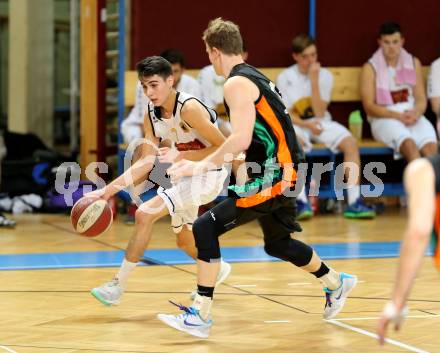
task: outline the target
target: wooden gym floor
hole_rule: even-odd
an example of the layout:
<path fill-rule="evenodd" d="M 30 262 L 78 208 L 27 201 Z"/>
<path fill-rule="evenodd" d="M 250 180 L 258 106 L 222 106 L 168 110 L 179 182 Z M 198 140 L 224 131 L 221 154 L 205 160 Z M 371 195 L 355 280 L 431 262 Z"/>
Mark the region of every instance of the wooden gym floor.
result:
<path fill-rule="evenodd" d="M 401 332 L 389 336 L 393 341 L 381 348 L 371 334 L 375 333 L 378 315 L 390 294 L 395 275 L 398 245 L 405 223 L 405 212 L 391 211 L 370 221 L 345 220 L 339 215 L 320 216 L 302 223 L 304 230 L 298 238 L 317 245 L 316 249 L 335 269 L 358 275 L 360 281 L 342 312 L 335 320 L 322 321 L 324 298 L 320 285 L 313 277 L 289 264 L 271 261 L 261 252 L 262 236 L 255 222 L 237 229 L 222 237 L 223 257 L 232 261 L 232 274 L 215 292 L 214 323 L 209 340 L 200 340 L 169 328 L 156 319 L 156 313 L 177 313 L 178 309 L 168 303 L 168 299 L 185 304 L 190 304 L 188 293 L 195 288 L 195 267 L 177 251 L 160 249 L 176 249 L 167 218 L 156 225 L 147 257 L 151 265 L 140 266 L 134 271 L 120 306 L 104 307 L 89 294 L 90 289 L 111 279 L 115 272 L 133 228 L 118 220 L 106 234 L 90 240 L 76 235 L 71 230 L 68 217 L 63 215 L 25 215 L 17 217 L 18 225 L 14 230 L 0 229 L 0 313 L 0 352 L 33 353 L 187 352 L 196 353 L 227 352 L 250 353 L 287 352 L 440 352 L 440 278 L 428 256 L 425 261 L 410 300 L 410 315 Z"/>

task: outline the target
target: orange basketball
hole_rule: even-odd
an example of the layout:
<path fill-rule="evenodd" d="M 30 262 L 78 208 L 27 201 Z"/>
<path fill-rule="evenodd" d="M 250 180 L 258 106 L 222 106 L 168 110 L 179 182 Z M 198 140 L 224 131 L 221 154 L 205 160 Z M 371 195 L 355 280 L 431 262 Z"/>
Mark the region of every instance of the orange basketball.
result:
<path fill-rule="evenodd" d="M 76 202 L 71 211 L 71 216 L 70 216 L 72 225 L 76 232 L 83 236 L 92 237 L 96 236 L 106 231 L 111 226 L 113 218 L 112 211 L 107 201 L 97 197 L 83 197 Z"/>

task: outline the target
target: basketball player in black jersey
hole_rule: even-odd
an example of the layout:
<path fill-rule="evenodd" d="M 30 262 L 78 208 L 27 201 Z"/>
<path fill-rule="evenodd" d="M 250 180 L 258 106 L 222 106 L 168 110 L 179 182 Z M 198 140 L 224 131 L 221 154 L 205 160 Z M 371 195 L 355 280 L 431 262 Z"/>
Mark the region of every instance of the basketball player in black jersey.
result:
<path fill-rule="evenodd" d="M 440 155 L 435 157 L 415 159 L 406 167 L 404 174 L 404 180 L 405 188 L 408 199 L 408 211 L 409 217 L 400 252 L 400 262 L 391 301 L 386 304 L 379 322 L 378 331 L 380 343 L 384 343 L 387 326 L 390 322 L 394 324 L 396 329 L 400 327 L 407 313 L 407 309 L 405 304 L 408 297 L 414 280 L 421 265 L 423 257 L 430 241 L 434 252 L 434 259 L 436 267 L 440 272 L 440 244 L 439 240 L 440 224 Z"/>
<path fill-rule="evenodd" d="M 185 160 L 175 163 L 168 171 L 172 180 L 176 181 L 185 176 L 190 176 L 221 165 L 243 151 L 246 153 L 246 168 L 252 167 L 246 182 L 242 185 L 229 186 L 230 196 L 225 200 L 197 219 L 193 227 L 198 252 L 197 267 L 198 292 L 191 307 L 179 306 L 185 312 L 179 316 L 159 314 L 158 318 L 170 326 L 198 337 L 208 338 L 212 321 L 210 315 L 216 275 L 219 269 L 220 253 L 218 237 L 236 226 L 258 219 L 264 235 L 264 249 L 269 254 L 289 262 L 313 274 L 323 283 L 326 296 L 326 305 L 323 318 L 329 319 L 335 316 L 342 308 L 349 293 L 357 283 L 357 277 L 335 271 L 327 266 L 309 246 L 291 237 L 290 233 L 301 230 L 295 220 L 296 210 L 294 197 L 290 197 L 296 181 L 296 168 L 303 159 L 303 154 L 298 144 L 291 120 L 275 85 L 257 70 L 244 62 L 242 56 L 242 40 L 237 24 L 217 18 L 209 23 L 203 37 L 209 58 L 215 69 L 216 73 L 227 78 L 224 87 L 225 105 L 232 124 L 232 133 L 214 153 L 197 163 Z"/>

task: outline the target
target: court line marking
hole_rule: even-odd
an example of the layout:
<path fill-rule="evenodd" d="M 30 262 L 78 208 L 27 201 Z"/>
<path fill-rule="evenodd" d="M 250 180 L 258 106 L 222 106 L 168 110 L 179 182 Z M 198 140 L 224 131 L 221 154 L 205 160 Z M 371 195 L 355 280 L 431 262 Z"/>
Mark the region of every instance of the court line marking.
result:
<path fill-rule="evenodd" d="M 13 344 L 12 346 L 22 348 L 27 348 L 46 349 L 48 348 L 58 350 L 63 350 L 65 353 L 67 349 L 69 352 L 76 351 L 74 352 L 85 351 L 90 351 L 90 348 L 73 347 L 57 346 L 49 346 L 17 344 Z M 113 350 L 110 352 L 132 353 L 158 353 L 156 352 L 144 351 L 132 350 L 126 351 L 128 350 Z M 109 352 L 107 349 L 100 348 L 96 348 L 92 351 L 101 352 Z M 11 353 L 19 353 L 15 351 L 14 351 Z M 2 347 L 1 345 L 0 348 Z"/>
<path fill-rule="evenodd" d="M 249 287 L 255 287 L 258 285 L 254 284 L 241 284 L 243 285 L 237 284 L 239 285 L 234 285 L 232 286 L 236 288 Z"/>
<path fill-rule="evenodd" d="M 333 319 L 331 320 L 338 321 L 352 321 L 371 320 L 377 320 L 381 318 L 379 317 L 358 317 L 354 318 L 343 318 Z M 430 315 L 409 315 L 404 318 L 433 318 L 440 317 L 440 314 L 432 314 Z"/>
<path fill-rule="evenodd" d="M 5 346 L 0 346 L 1 349 L 3 349 L 8 352 L 13 353 L 19 353 Z"/>
<path fill-rule="evenodd" d="M 308 282 L 290 282 L 292 283 L 287 283 L 288 286 L 305 285 L 311 285 L 314 283 Z M 357 281 L 358 285 L 360 283 L 366 283 L 366 281 L 360 280 Z"/>
<path fill-rule="evenodd" d="M 336 319 L 331 319 L 333 320 L 324 320 L 324 321 L 329 323 L 352 331 L 358 333 L 377 339 L 378 339 L 378 335 L 369 331 L 352 326 L 335 320 Z M 407 350 L 412 352 L 421 353 L 429 353 L 429 352 L 398 341 L 392 339 L 386 338 L 385 337 L 385 342 Z M 379 343 L 378 346 L 379 348 Z"/>

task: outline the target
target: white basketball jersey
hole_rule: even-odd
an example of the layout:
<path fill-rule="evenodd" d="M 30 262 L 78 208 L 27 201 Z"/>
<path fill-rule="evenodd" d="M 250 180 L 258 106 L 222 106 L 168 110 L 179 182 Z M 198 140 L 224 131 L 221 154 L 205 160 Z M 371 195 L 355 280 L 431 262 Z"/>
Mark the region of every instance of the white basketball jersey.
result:
<path fill-rule="evenodd" d="M 413 109 L 415 104 L 415 100 L 413 94 L 413 86 L 406 84 L 401 84 L 399 85 L 395 82 L 396 78 L 396 69 L 390 66 L 388 67 L 389 87 L 390 91 L 393 102 L 393 104 L 387 106 L 388 109 L 395 111 L 402 112 Z"/>
<path fill-rule="evenodd" d="M 169 118 L 162 118 L 160 108 L 154 106 L 152 102 L 149 102 L 148 107 L 148 113 L 153 129 L 154 135 L 164 141 L 171 141 L 179 151 L 196 150 L 202 149 L 210 146 L 210 143 L 203 138 L 200 134 L 181 118 L 181 110 L 183 106 L 188 100 L 193 99 L 197 100 L 207 111 L 209 113 L 211 122 L 217 125 L 217 116 L 216 112 L 205 105 L 197 98 L 189 94 L 182 92 L 177 92 L 175 104 L 172 116 Z"/>

